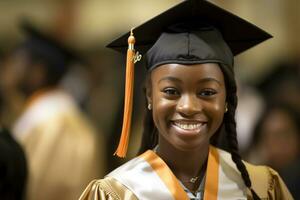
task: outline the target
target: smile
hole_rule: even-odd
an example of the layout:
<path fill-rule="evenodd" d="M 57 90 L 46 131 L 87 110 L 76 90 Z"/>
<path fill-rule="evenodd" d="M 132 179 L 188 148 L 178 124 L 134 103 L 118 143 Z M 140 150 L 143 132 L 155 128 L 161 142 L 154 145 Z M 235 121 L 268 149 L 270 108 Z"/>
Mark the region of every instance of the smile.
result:
<path fill-rule="evenodd" d="M 172 125 L 178 134 L 184 136 L 195 136 L 201 133 L 205 129 L 207 124 L 206 122 L 194 121 L 172 121 Z"/>
<path fill-rule="evenodd" d="M 195 130 L 200 129 L 203 124 L 204 123 L 195 123 L 179 122 L 174 122 L 174 125 L 182 129 L 187 130 Z"/>

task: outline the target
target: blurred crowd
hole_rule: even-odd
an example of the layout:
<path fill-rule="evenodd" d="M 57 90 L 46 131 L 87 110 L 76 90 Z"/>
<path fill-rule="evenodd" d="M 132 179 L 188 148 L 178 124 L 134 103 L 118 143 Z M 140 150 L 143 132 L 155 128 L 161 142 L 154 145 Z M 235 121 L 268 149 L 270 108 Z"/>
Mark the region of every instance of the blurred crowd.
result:
<path fill-rule="evenodd" d="M 256 99 L 257 104 L 248 104 L 247 108 L 238 110 L 238 112 L 245 112 L 245 114 L 239 114 L 245 118 L 237 120 L 239 124 L 239 120 L 247 120 L 247 113 L 256 112 L 260 113 L 251 121 L 254 121 L 246 143 L 241 148 L 246 160 L 254 164 L 262 164 L 270 166 L 278 171 L 284 180 L 295 199 L 299 199 L 300 177 L 300 102 L 300 60 L 291 60 L 280 61 L 276 62 L 274 69 L 264 80 L 253 87 L 256 91 L 256 96 L 248 97 Z M 241 137 L 245 137 L 245 132 L 239 132 Z M 245 99 L 246 103 L 250 99 Z M 245 98 L 240 98 L 241 101 Z"/>
<path fill-rule="evenodd" d="M 76 16 L 72 1 L 63 2 L 53 21 L 58 22 L 51 26 L 36 24 L 38 20 L 21 16 L 14 25 L 19 31 L 22 37 L 0 45 L 0 172 L 0 199 L 77 199 L 87 184 L 93 179 L 101 178 L 108 172 L 126 161 L 112 156 L 117 145 L 121 127 L 123 110 L 124 64 L 123 56 L 105 49 L 105 43 L 99 37 L 99 44 L 79 49 L 75 41 L 69 42 L 68 37 Z M 266 53 L 268 60 L 253 62 L 252 58 L 264 60 L 264 56 L 243 57 L 236 62 L 237 73 L 241 73 L 238 90 L 239 101 L 237 113 L 238 135 L 240 149 L 244 160 L 252 163 L 269 165 L 280 173 L 295 199 L 300 199 L 300 51 L 299 38 L 293 38 L 291 49 L 278 45 L 272 46 L 272 38 L 268 43 L 272 48 L 278 47 L 274 55 Z M 135 95 L 134 104 L 132 140 L 128 159 L 136 154 L 141 136 L 142 121 L 140 116 L 143 112 L 144 99 L 138 98 L 144 95 Z M 137 64 L 135 93 L 142 93 L 142 81 L 145 74 L 142 64 Z M 245 75 L 256 63 L 260 68 L 269 70 L 252 70 L 257 72 L 250 78 Z M 226 8 L 246 9 L 232 3 L 223 3 Z M 300 32 L 300 24 L 295 13 L 288 22 L 298 22 Z M 274 38 L 282 36 L 282 31 L 275 32 Z M 246 13 L 255 10 L 253 5 Z M 177 1 L 169 1 L 170 6 Z M 154 6 L 161 1 L 154 1 Z M 296 34 L 284 35 L 292 37 Z M 276 23 L 271 18 L 269 22 Z M 264 49 L 259 53 L 264 54 Z M 59 5 L 58 1 L 52 1 Z"/>

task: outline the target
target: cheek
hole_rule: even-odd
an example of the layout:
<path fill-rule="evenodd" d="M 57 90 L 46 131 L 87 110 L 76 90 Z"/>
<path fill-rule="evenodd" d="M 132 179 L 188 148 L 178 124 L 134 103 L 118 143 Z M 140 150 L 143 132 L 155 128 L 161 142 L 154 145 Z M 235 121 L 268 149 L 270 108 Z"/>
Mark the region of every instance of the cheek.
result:
<path fill-rule="evenodd" d="M 155 125 L 159 132 L 166 132 L 168 127 L 168 122 L 172 117 L 174 114 L 176 110 L 176 101 L 174 100 L 166 99 L 164 95 L 161 91 L 160 88 L 154 86 L 153 88 L 152 86 L 152 112 L 153 118 Z"/>
<path fill-rule="evenodd" d="M 166 122 L 174 112 L 175 104 L 175 103 L 169 100 L 165 99 L 158 95 L 154 95 L 153 98 L 153 117 L 155 124 L 158 128 Z"/>
<path fill-rule="evenodd" d="M 223 121 L 225 110 L 225 96 L 224 98 L 222 97 L 217 102 L 210 104 L 212 105 L 207 107 L 209 108 L 208 112 L 212 114 L 210 114 L 210 118 L 211 118 L 213 123 L 212 124 L 214 131 L 216 131 L 221 125 Z"/>
<path fill-rule="evenodd" d="M 214 107 L 213 108 L 212 112 L 211 112 L 213 116 L 211 117 L 214 119 L 214 123 L 217 124 L 221 125 L 220 124 L 222 123 L 224 115 L 224 109 L 222 105 L 217 105 Z"/>
<path fill-rule="evenodd" d="M 221 113 L 219 114 L 224 113 L 225 109 L 225 102 L 222 98 L 221 100 L 219 100 L 212 104 L 212 109 L 217 113 Z"/>

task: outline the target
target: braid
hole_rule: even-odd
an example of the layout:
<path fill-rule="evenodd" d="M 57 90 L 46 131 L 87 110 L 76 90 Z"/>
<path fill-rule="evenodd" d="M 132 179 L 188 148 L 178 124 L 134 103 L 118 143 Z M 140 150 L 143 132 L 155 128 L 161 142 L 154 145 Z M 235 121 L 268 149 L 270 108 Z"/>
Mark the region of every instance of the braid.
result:
<path fill-rule="evenodd" d="M 144 128 L 143 132 L 141 145 L 139 150 L 139 154 L 143 153 L 144 152 L 149 149 L 153 149 L 158 143 L 158 136 L 154 123 L 152 116 L 152 112 L 147 109 L 146 114 L 144 120 Z"/>
<path fill-rule="evenodd" d="M 237 168 L 240 172 L 244 183 L 250 190 L 254 199 L 254 200 L 258 200 L 260 199 L 253 189 L 252 190 L 252 185 L 249 174 L 246 168 L 238 151 L 238 144 L 236 128 L 235 113 L 237 106 L 237 100 L 236 89 L 237 91 L 235 80 L 227 80 L 227 102 L 228 110 L 225 114 L 224 119 L 224 123 L 227 136 L 227 139 L 231 155 L 233 161 L 236 165 Z"/>
<path fill-rule="evenodd" d="M 226 132 L 227 132 L 228 139 L 228 143 L 231 153 L 232 159 L 236 165 L 239 171 L 240 171 L 245 184 L 248 188 L 251 188 L 251 183 L 249 175 L 244 164 L 241 159 L 241 157 L 238 152 L 238 143 L 236 135 L 237 135 L 236 130 L 236 123 L 234 117 L 235 110 L 236 106 L 236 96 L 235 94 L 232 98 L 233 102 L 228 102 L 228 112 L 225 114 L 227 115 L 224 119 Z"/>
<path fill-rule="evenodd" d="M 151 83 L 150 74 L 149 72 L 146 77 L 145 85 L 143 89 L 144 95 L 146 99 L 145 102 L 146 102 L 145 109 L 144 127 L 141 144 L 138 154 L 140 154 L 144 152 L 149 149 L 153 149 L 158 143 L 158 137 L 157 130 L 156 130 L 152 115 L 152 111 L 147 109 L 147 105 L 146 90 L 151 87 Z"/>

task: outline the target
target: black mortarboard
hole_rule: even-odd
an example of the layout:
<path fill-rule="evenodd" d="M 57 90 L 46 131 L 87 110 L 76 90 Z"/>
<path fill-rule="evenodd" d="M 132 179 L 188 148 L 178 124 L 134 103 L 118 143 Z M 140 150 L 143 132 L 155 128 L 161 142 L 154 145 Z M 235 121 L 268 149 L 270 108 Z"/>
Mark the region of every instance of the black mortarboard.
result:
<path fill-rule="evenodd" d="M 272 37 L 272 36 L 254 25 L 227 11 L 205 0 L 186 0 L 132 30 L 137 41 L 131 38 L 127 39 L 130 33 L 127 33 L 110 43 L 107 47 L 112 48 L 123 53 L 127 52 L 127 66 L 129 57 L 132 61 L 132 55 L 128 56 L 128 52 L 132 49 L 134 42 L 137 50 L 146 56 L 146 67 L 148 71 L 163 64 L 172 63 L 185 64 L 216 63 L 220 64 L 225 72 L 233 73 L 233 57 L 238 54 Z M 132 73 L 128 73 L 129 77 L 126 73 L 125 103 L 123 127 L 127 131 L 122 132 L 121 141 L 117 151 L 117 155 L 125 156 L 127 148 L 126 143 L 124 138 L 127 137 L 130 127 L 131 110 L 126 107 L 132 105 L 130 98 L 132 98 L 131 92 Z M 130 46 L 127 51 L 127 41 Z"/>
<path fill-rule="evenodd" d="M 148 63 L 147 68 L 151 68 L 155 65 L 167 59 L 178 61 L 180 56 L 186 54 L 189 61 L 194 56 L 194 60 L 198 58 L 214 59 L 218 59 L 225 63 L 232 62 L 229 54 L 226 49 L 228 44 L 231 51 L 234 56 L 272 37 L 272 36 L 254 25 L 235 15 L 205 0 L 186 0 L 139 26 L 134 29 L 134 34 L 137 39 L 135 46 L 137 50 L 143 54 L 147 52 L 152 47 L 157 49 L 151 49 L 151 55 L 147 54 Z M 107 47 L 112 48 L 118 51 L 126 52 L 127 46 L 127 40 L 129 33 L 127 33 L 110 43 Z M 184 36 L 184 33 L 193 33 L 201 38 L 188 38 L 188 36 L 193 36 L 194 34 Z M 190 52 L 193 48 L 201 52 Z M 182 36 L 173 34 L 176 33 L 182 33 Z M 218 55 L 206 55 L 204 53 L 208 54 L 212 53 Z"/>
<path fill-rule="evenodd" d="M 53 37 L 44 33 L 36 28 L 36 27 L 27 20 L 23 20 L 20 25 L 21 30 L 25 33 L 26 37 L 24 41 L 19 47 L 19 49 L 23 49 L 29 52 L 33 59 L 38 59 L 42 60 L 45 64 L 53 70 L 58 73 L 64 73 L 68 68 L 70 63 L 75 62 L 81 62 L 81 60 L 77 54 L 72 50 Z"/>

